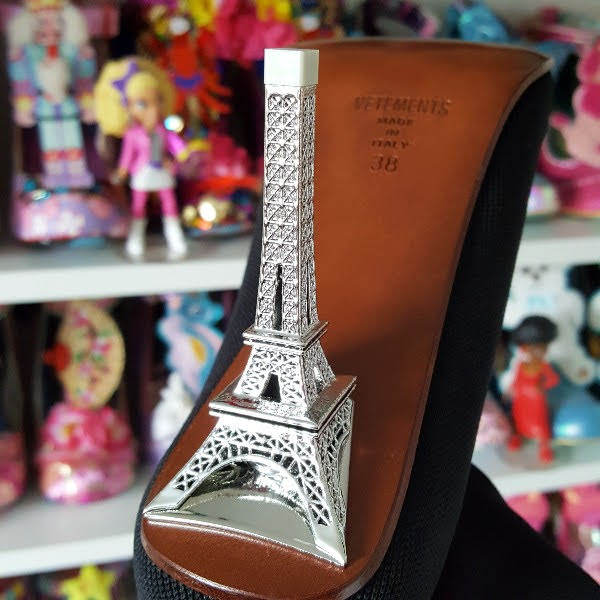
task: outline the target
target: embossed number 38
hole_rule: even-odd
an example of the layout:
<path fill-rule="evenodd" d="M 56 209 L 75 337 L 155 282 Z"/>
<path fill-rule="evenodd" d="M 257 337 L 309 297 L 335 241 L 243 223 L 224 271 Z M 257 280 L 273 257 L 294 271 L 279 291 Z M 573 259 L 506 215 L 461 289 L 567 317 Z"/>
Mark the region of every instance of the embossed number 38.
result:
<path fill-rule="evenodd" d="M 398 157 L 394 155 L 389 155 L 387 156 L 379 154 L 380 155 L 373 155 L 370 166 L 370 170 L 374 172 L 384 172 L 391 173 L 396 171 L 398 167 Z"/>

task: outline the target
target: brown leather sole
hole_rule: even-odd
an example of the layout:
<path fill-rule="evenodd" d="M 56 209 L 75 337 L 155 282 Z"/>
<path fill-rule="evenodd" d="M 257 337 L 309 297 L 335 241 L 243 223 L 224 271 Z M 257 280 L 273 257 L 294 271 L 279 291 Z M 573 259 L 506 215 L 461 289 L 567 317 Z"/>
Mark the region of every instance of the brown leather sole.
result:
<path fill-rule="evenodd" d="M 146 552 L 159 567 L 184 584 L 217 599 L 248 598 L 264 600 L 344 599 L 361 588 L 377 569 L 389 545 L 405 495 L 454 273 L 475 199 L 490 156 L 506 118 L 524 89 L 549 69 L 549 59 L 531 51 L 459 43 L 367 40 L 310 44 L 321 49 L 316 127 L 315 242 L 319 314 L 331 324 L 322 344 L 335 373 L 357 375 L 347 526 L 348 563 L 345 570 L 277 544 L 208 529 L 189 529 L 142 521 L 142 540 Z M 149 500 L 173 477 L 206 437 L 215 422 L 205 405 L 188 427 L 158 473 Z M 242 351 L 217 387 L 217 392 L 242 370 L 248 351 Z"/>

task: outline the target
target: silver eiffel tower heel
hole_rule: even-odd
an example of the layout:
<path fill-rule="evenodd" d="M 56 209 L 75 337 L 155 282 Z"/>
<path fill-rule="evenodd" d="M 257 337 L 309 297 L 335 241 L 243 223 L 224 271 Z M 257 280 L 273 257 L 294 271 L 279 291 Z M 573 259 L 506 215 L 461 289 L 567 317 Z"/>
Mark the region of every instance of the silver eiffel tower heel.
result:
<path fill-rule="evenodd" d="M 255 324 L 243 334 L 251 352 L 243 373 L 210 403 L 210 413 L 218 419 L 216 426 L 188 462 L 154 498 L 143 511 L 146 519 L 178 524 L 214 527 L 269 539 L 344 566 L 346 562 L 345 528 L 353 409 L 351 394 L 356 382 L 353 376 L 335 376 L 319 343 L 328 324 L 318 319 L 316 292 L 313 230 L 315 102 L 319 55 L 317 50 L 267 50 L 265 56 L 266 111 L 265 116 L 265 180 L 262 255 Z"/>

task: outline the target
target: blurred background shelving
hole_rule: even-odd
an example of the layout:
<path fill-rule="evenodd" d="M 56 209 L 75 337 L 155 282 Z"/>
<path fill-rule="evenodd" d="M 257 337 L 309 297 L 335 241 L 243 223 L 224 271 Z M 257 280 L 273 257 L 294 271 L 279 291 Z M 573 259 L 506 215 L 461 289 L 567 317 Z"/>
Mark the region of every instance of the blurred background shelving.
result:
<path fill-rule="evenodd" d="M 150 236 L 148 255 L 144 261 L 135 264 L 125 257 L 120 243 L 111 243 L 101 247 L 63 247 L 41 248 L 6 243 L 0 247 L 0 304 L 53 301 L 74 298 L 122 297 L 170 292 L 206 291 L 238 288 L 241 282 L 250 246 L 250 236 L 227 239 L 208 239 L 191 241 L 189 257 L 182 261 L 170 262 L 164 260 L 164 244 L 160 236 Z M 592 264 L 600 261 L 600 221 L 561 217 L 552 220 L 527 223 L 517 259 L 518 264 Z"/>
<path fill-rule="evenodd" d="M 29 247 L 6 241 L 0 244 L 0 304 L 16 304 L 71 299 L 151 295 L 168 292 L 235 290 L 241 284 L 250 245 L 249 235 L 227 239 L 210 239 L 190 242 L 190 255 L 181 262 L 164 262 L 164 244 L 162 236 L 149 237 L 149 251 L 144 262 L 133 263 L 124 256 L 121 243 L 111 243 L 101 247 L 79 247 L 57 246 L 49 248 Z M 123 494 L 107 500 L 79 506 L 52 504 L 32 490 L 0 520 L 0 578 L 74 567 L 86 563 L 101 563 L 131 558 L 133 551 L 133 525 L 140 501 L 150 477 L 150 471 L 142 469 L 138 474 L 134 486 Z M 553 464 L 545 468 L 524 468 L 504 459 L 496 448 L 477 450 L 472 461 L 489 476 L 505 497 L 534 491 L 547 492 L 570 486 L 594 482 L 600 478 L 600 440 L 570 448 L 563 448 Z M 560 217 L 556 219 L 527 223 L 517 259 L 519 265 L 555 264 L 560 265 L 600 263 L 600 221 Z M 543 6 L 550 4 L 547 0 L 489 0 L 488 5 L 515 23 Z M 564 0 L 552 3 L 587 14 L 600 16 L 600 0 Z M 448 0 L 428 0 L 425 5 L 441 10 L 448 5 Z"/>
<path fill-rule="evenodd" d="M 161 236 L 149 236 L 147 256 L 143 262 L 134 263 L 124 255 L 122 243 L 111 243 L 98 247 L 78 247 L 61 246 L 49 248 L 29 247 L 22 245 L 6 244 L 0 247 L 0 304 L 13 304 L 56 300 L 147 295 L 169 292 L 181 292 L 237 289 L 241 282 L 249 249 L 250 239 L 246 236 L 228 239 L 216 239 L 194 240 L 189 243 L 189 256 L 183 261 L 171 262 L 164 260 L 165 247 Z"/>

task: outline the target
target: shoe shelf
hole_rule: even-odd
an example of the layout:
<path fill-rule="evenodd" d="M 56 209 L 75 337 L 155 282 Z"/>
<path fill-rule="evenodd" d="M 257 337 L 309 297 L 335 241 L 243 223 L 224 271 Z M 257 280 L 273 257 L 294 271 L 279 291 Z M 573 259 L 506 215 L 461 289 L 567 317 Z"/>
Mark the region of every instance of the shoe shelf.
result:
<path fill-rule="evenodd" d="M 157 235 L 148 237 L 148 246 L 145 261 L 133 262 L 123 255 L 123 243 L 110 243 L 100 246 L 56 246 L 49 248 L 20 245 L 0 245 L 0 304 L 12 304 L 58 300 L 149 295 L 167 292 L 210 291 L 236 289 L 240 286 L 250 245 L 250 237 L 246 236 L 224 239 L 191 240 L 189 244 L 190 253 L 184 260 L 170 262 L 165 259 L 165 248 L 162 236 Z"/>
<path fill-rule="evenodd" d="M 146 469 L 139 472 L 132 488 L 122 494 L 107 500 L 76 506 L 56 504 L 43 499 L 36 490 L 31 490 L 23 499 L 0 515 L 0 578 L 78 567 L 83 564 L 98 564 L 131 559 L 133 554 L 133 525 L 142 496 L 150 477 L 150 471 Z"/>
<path fill-rule="evenodd" d="M 566 217 L 560 217 L 548 220 L 528 222 L 525 227 L 516 262 L 521 265 L 554 264 L 563 265 L 592 264 L 600 262 L 600 219 L 582 219 Z"/>
<path fill-rule="evenodd" d="M 600 482 L 600 439 L 571 446 L 555 446 L 555 460 L 550 465 L 544 466 L 538 463 L 535 457 L 535 446 L 530 444 L 513 454 L 503 448 L 485 447 L 476 451 L 473 456 L 473 463 L 489 477 L 503 496 L 508 497 L 535 491 L 540 492 L 549 492 L 572 486 Z"/>

